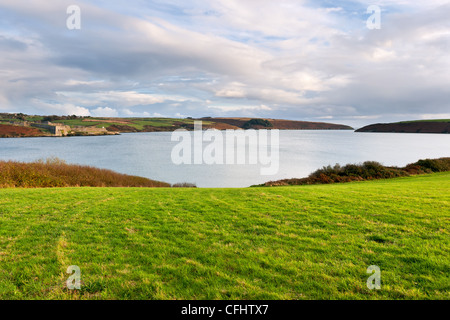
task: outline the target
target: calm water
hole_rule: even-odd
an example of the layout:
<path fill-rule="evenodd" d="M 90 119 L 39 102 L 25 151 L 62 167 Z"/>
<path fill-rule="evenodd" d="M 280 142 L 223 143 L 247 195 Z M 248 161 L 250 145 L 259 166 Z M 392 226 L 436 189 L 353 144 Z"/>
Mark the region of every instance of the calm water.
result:
<path fill-rule="evenodd" d="M 279 172 L 272 176 L 261 176 L 260 171 L 261 165 L 176 165 L 172 163 L 171 156 L 172 148 L 179 142 L 171 142 L 171 132 L 157 133 L 133 133 L 116 136 L 51 138 L 22 138 L 0 139 L 0 160 L 10 160 L 29 161 L 51 157 L 57 157 L 72 163 L 88 165 L 110 169 L 123 173 L 142 176 L 171 183 L 182 182 L 196 183 L 198 187 L 243 187 L 283 178 L 304 177 L 313 171 L 326 165 L 357 163 L 369 160 L 379 161 L 385 165 L 403 166 L 422 158 L 434 158 L 450 156 L 450 135 L 436 134 L 356 133 L 352 131 L 280 131 Z"/>

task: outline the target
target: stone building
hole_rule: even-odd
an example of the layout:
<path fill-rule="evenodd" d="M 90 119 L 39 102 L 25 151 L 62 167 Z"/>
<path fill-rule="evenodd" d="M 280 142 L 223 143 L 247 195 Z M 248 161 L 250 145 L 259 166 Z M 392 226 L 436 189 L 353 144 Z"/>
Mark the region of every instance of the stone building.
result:
<path fill-rule="evenodd" d="M 75 126 L 71 128 L 73 129 L 72 130 L 77 133 L 85 133 L 91 135 L 95 135 L 108 134 L 108 132 L 104 127 L 100 128 L 96 127 Z"/>
<path fill-rule="evenodd" d="M 32 123 L 31 126 L 34 127 L 46 129 L 56 136 L 65 136 L 69 133 L 71 132 L 71 127 L 63 124 L 56 123 L 52 123 L 48 121 L 44 121 L 40 123 Z"/>

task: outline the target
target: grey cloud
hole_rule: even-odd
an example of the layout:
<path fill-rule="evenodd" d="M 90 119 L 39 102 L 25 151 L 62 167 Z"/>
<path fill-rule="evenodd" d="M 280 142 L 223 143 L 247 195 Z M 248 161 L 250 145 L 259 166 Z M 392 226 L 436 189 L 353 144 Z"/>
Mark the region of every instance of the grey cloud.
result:
<path fill-rule="evenodd" d="M 197 20 L 183 17 L 181 25 L 154 16 L 146 18 L 131 16 L 82 2 L 82 30 L 72 31 L 65 29 L 65 0 L 53 6 L 38 0 L 25 7 L 23 1 L 12 2 L 0 0 L 0 5 L 7 9 L 11 30 L 15 30 L 21 35 L 13 36 L 6 31 L 0 33 L 0 66 L 4 75 L 0 81 L 0 109 L 9 110 L 24 108 L 44 113 L 43 105 L 35 101 L 50 101 L 63 112 L 74 107 L 111 111 L 105 108 L 117 108 L 118 112 L 157 113 L 171 115 L 178 113 L 196 116 L 209 115 L 224 115 L 221 109 L 208 108 L 208 99 L 218 106 L 227 105 L 244 106 L 241 110 L 233 108 L 235 116 L 251 114 L 257 116 L 304 119 L 350 119 L 370 123 L 374 117 L 396 118 L 396 116 L 446 113 L 450 96 L 448 85 L 450 81 L 449 66 L 450 25 L 446 14 L 450 9 L 449 5 L 408 12 L 400 12 L 383 17 L 382 30 L 368 31 L 362 24 L 360 29 L 343 30 L 339 24 L 346 22 L 331 17 L 323 10 L 314 10 L 290 1 L 284 3 L 296 6 L 289 10 L 271 3 L 273 14 L 262 5 L 258 5 L 258 12 L 254 12 L 255 3 L 246 3 L 218 1 L 213 5 L 197 1 L 193 10 L 180 10 L 185 14 L 190 12 Z M 164 102 L 131 106 L 126 100 L 104 101 L 102 95 L 108 92 L 138 92 L 167 96 Z M 258 38 L 235 42 L 230 35 L 240 32 L 246 33 Z M 309 14 L 295 20 L 292 13 L 301 14 L 303 8 Z M 266 18 L 266 22 L 255 23 L 259 12 Z M 287 19 L 291 29 L 287 31 L 282 19 Z M 212 10 L 218 14 L 204 15 L 204 11 Z M 184 96 L 181 102 L 169 96 Z M 268 105 L 268 109 L 257 109 L 262 105 Z M 170 6 L 180 6 L 175 0 Z M 186 21 L 192 21 L 192 26 L 186 25 Z M 203 4 L 206 10 L 198 10 Z"/>
<path fill-rule="evenodd" d="M 0 36 L 0 50 L 11 50 L 24 51 L 27 49 L 28 45 L 25 43 L 21 41 L 19 41 L 15 39 L 7 38 L 3 36 Z"/>

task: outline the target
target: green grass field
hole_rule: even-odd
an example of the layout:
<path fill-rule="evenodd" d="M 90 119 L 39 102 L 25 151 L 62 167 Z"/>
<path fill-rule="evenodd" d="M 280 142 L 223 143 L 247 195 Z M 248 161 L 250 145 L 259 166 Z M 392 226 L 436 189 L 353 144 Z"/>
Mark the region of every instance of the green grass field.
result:
<path fill-rule="evenodd" d="M 62 123 L 71 126 L 94 126 L 99 128 L 104 127 L 106 128 L 110 126 L 117 125 L 124 125 L 135 128 L 138 130 L 143 130 L 145 126 L 148 126 L 160 128 L 169 128 L 173 127 L 176 123 L 193 124 L 195 120 L 189 119 L 167 118 L 117 118 L 118 121 L 114 121 L 114 119 L 109 119 L 94 117 L 92 117 L 86 120 L 105 120 L 103 121 L 83 121 L 87 119 L 55 120 L 51 122 L 58 123 Z M 203 121 L 203 124 L 206 125 L 212 124 L 212 122 Z M 127 123 L 123 123 L 124 120 Z"/>
<path fill-rule="evenodd" d="M 0 189 L 0 298 L 5 299 L 450 299 L 450 172 L 429 175 L 357 183 L 270 188 L 220 189 L 70 188 L 38 189 Z M 68 290 L 65 286 L 66 270 L 71 264 L 81 267 L 82 290 Z M 369 275 L 365 271 L 371 264 L 381 267 L 381 290 L 369 290 L 365 284 Z"/>
<path fill-rule="evenodd" d="M 107 127 L 116 125 L 123 126 L 125 125 L 138 130 L 144 130 L 146 125 L 157 128 L 167 128 L 167 130 L 172 130 L 172 127 L 176 127 L 180 124 L 193 125 L 195 120 L 191 119 L 173 118 L 157 118 L 153 117 L 149 118 L 134 118 L 130 117 L 122 118 L 112 118 L 90 117 L 88 118 L 82 118 L 58 120 L 52 120 L 53 123 L 61 123 L 72 127 L 77 126 L 89 126 L 101 128 L 102 127 L 108 128 Z M 8 116 L 0 116 L 0 124 L 10 124 L 10 122 L 20 122 L 24 121 Z M 25 118 L 27 121 L 34 122 L 44 120 L 44 116 L 38 116 L 26 115 Z M 211 125 L 215 122 L 207 121 L 203 121 L 203 125 Z"/>

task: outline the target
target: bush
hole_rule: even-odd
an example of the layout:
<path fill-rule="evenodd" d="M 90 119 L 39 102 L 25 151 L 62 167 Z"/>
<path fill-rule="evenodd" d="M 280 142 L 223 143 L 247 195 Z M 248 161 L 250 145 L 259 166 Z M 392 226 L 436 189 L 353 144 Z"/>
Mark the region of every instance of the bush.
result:
<path fill-rule="evenodd" d="M 273 127 L 272 123 L 267 120 L 261 119 L 252 119 L 243 124 L 243 129 L 249 129 L 253 127 L 254 126 Z"/>
<path fill-rule="evenodd" d="M 190 183 L 185 182 L 181 183 L 176 183 L 171 186 L 174 188 L 194 188 L 198 187 L 193 183 Z"/>
<path fill-rule="evenodd" d="M 449 171 L 450 169 L 450 158 L 441 158 L 439 159 L 428 159 L 420 160 L 413 164 L 418 166 L 426 170 L 428 169 L 432 171 L 433 172 L 438 172 Z"/>
<path fill-rule="evenodd" d="M 44 160 L 40 160 L 29 163 L 10 161 L 0 161 L 0 187 L 21 187 L 25 188 L 44 187 L 72 187 L 76 186 L 103 187 L 171 187 L 167 183 L 156 181 L 141 177 L 122 174 L 114 172 L 110 170 L 102 169 L 86 166 L 68 164 L 63 160 L 56 158 L 51 158 Z"/>
<path fill-rule="evenodd" d="M 333 167 L 329 165 L 315 171 L 306 178 L 296 179 L 285 179 L 277 181 L 270 181 L 260 186 L 296 185 L 319 184 L 339 183 L 346 182 L 379 179 L 384 179 L 436 172 L 450 171 L 450 158 L 441 158 L 439 159 L 431 159 L 419 160 L 418 162 L 410 164 L 403 168 L 391 167 L 386 167 L 379 163 L 374 161 L 367 161 L 362 164 L 348 164 L 342 167 L 338 163 Z"/>

